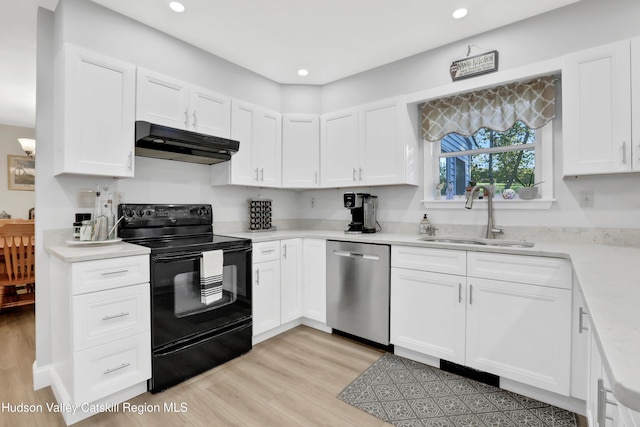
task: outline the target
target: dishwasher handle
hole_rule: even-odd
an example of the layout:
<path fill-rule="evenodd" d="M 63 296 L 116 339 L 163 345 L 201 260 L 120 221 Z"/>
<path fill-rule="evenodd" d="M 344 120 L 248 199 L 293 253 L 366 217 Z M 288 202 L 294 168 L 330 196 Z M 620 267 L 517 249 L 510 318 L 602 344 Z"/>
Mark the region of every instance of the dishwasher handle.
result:
<path fill-rule="evenodd" d="M 380 260 L 380 257 L 377 255 L 368 254 L 348 251 L 343 251 L 335 250 L 334 249 L 333 254 L 337 256 L 352 258 L 358 258 L 376 260 Z"/>

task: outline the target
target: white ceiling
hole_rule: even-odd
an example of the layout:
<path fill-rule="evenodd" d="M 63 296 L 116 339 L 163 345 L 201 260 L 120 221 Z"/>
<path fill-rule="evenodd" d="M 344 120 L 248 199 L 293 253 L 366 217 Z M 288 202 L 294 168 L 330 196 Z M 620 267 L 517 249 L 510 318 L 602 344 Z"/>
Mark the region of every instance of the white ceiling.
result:
<path fill-rule="evenodd" d="M 275 0 L 183 0 L 187 10 L 179 15 L 168 8 L 169 0 L 93 0 L 94 2 L 162 31 L 280 83 L 289 84 L 323 84 L 379 66 L 579 1 L 575 0 Z M 0 70 L 0 123 L 22 126 L 35 126 L 35 56 L 36 4 L 52 9 L 58 0 L 0 0 L 0 54 L 2 66 Z M 470 12 L 463 20 L 453 20 L 450 13 L 458 7 L 466 7 Z M 301 67 L 309 70 L 308 77 L 299 77 L 296 72 Z"/>

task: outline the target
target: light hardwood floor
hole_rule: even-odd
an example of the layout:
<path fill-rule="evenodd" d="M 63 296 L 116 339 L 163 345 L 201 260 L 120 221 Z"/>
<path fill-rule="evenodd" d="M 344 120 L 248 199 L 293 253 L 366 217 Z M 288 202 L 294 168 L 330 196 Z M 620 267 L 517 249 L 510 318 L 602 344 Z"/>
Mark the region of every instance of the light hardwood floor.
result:
<path fill-rule="evenodd" d="M 140 415 L 130 412 L 103 413 L 80 422 L 76 426 L 136 426 L 159 425 L 164 427 L 179 426 L 370 426 L 391 426 L 337 399 L 339 393 L 382 355 L 382 352 L 338 336 L 331 335 L 301 326 L 253 347 L 249 353 L 159 394 L 146 393 L 131 400 L 131 404 L 146 407 L 168 403 L 186 404 L 186 413 L 151 412 Z M 0 426 L 50 427 L 66 425 L 59 413 L 46 413 L 46 402 L 55 403 L 50 387 L 33 392 L 32 372 L 35 350 L 34 315 L 32 307 L 3 311 L 0 317 L 0 403 L 43 405 L 44 413 L 22 414 L 0 412 Z"/>

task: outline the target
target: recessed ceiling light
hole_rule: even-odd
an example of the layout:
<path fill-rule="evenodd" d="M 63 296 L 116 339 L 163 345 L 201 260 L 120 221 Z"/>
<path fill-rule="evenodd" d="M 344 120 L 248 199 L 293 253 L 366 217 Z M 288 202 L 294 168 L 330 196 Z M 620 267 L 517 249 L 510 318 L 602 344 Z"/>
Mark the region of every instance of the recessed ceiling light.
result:
<path fill-rule="evenodd" d="M 181 2 L 175 1 L 171 1 L 169 4 L 170 8 L 174 11 L 179 13 L 184 12 L 185 8 L 185 7 Z"/>
<path fill-rule="evenodd" d="M 459 8 L 452 13 L 452 17 L 455 19 L 459 19 L 463 18 L 467 15 L 468 11 L 467 9 L 463 8 Z"/>
<path fill-rule="evenodd" d="M 310 72 L 306 69 L 299 69 L 298 71 L 298 75 L 303 77 L 308 75 L 309 73 Z"/>

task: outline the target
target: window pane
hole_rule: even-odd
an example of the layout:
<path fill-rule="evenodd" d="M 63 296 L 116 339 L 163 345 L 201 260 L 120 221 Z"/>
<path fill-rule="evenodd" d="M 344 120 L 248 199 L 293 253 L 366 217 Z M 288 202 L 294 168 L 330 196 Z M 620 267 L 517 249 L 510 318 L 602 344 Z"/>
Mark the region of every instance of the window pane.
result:
<path fill-rule="evenodd" d="M 500 153 L 480 153 L 476 155 L 472 155 L 440 158 L 440 182 L 451 183 L 454 195 L 464 195 L 469 182 L 474 182 L 478 185 L 495 185 L 496 194 L 500 194 L 504 189 L 509 188 L 516 190 L 523 185 L 518 180 L 526 183 L 535 181 L 535 149 L 520 150 Z M 447 185 L 442 187 L 441 196 L 447 196 Z"/>
<path fill-rule="evenodd" d="M 497 132 L 485 128 L 481 129 L 473 135 L 469 137 L 462 136 L 454 133 L 449 134 L 441 140 L 441 153 L 448 153 L 460 151 L 519 145 L 526 144 L 531 144 L 535 142 L 535 130 L 528 128 L 523 122 L 517 122 L 512 128 L 503 132 Z"/>

